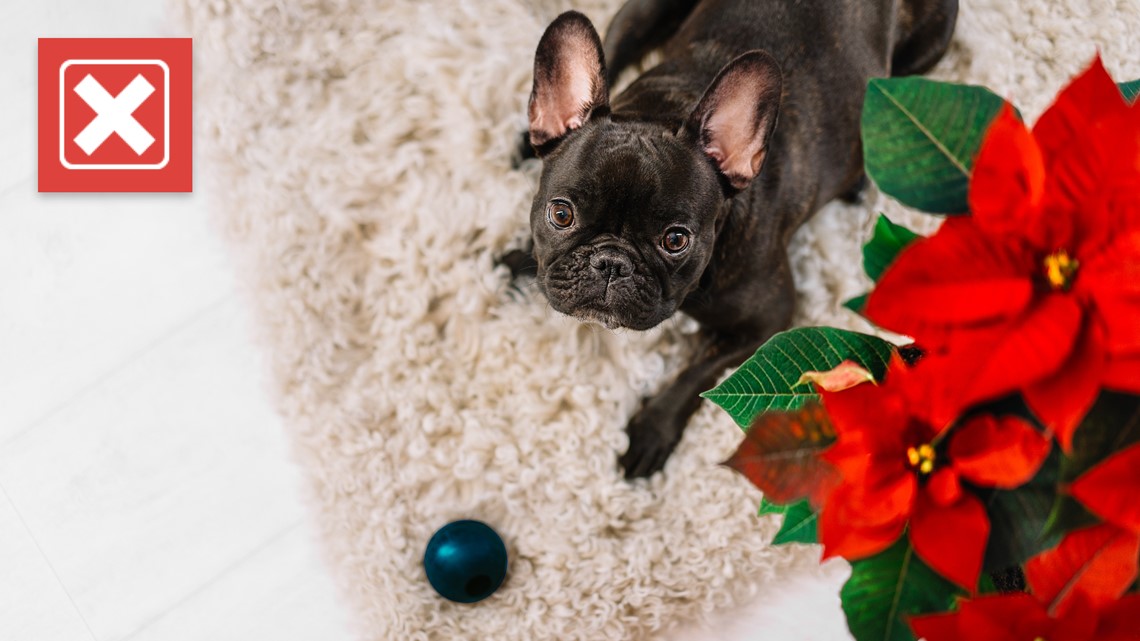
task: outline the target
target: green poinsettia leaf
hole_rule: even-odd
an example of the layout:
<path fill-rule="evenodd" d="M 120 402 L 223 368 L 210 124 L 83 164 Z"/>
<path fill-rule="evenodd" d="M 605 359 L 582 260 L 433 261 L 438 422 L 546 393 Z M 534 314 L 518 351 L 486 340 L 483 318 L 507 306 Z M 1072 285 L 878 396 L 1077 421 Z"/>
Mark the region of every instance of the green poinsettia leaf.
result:
<path fill-rule="evenodd" d="M 745 428 L 751 425 L 758 415 L 765 411 L 795 409 L 818 397 L 810 383 L 798 383 L 805 372 L 830 370 L 845 360 L 852 360 L 871 372 L 877 380 L 881 379 L 895 346 L 875 336 L 827 327 L 810 327 L 790 330 L 775 335 L 762 346 L 730 376 L 713 389 L 702 394 L 727 412 L 740 427 Z"/>
<path fill-rule="evenodd" d="M 872 281 L 878 281 L 881 275 L 903 249 L 921 236 L 915 232 L 903 226 L 895 224 L 884 215 L 880 214 L 876 222 L 871 239 L 864 245 L 862 250 L 864 271 Z"/>
<path fill-rule="evenodd" d="M 1059 471 L 1059 481 L 1064 484 L 1070 483 L 1112 454 L 1140 441 L 1140 397 L 1118 392 L 1102 391 L 1096 402 L 1074 433 L 1072 453 L 1061 460 Z M 1056 493 L 1045 531 L 1050 535 L 1056 537 L 1070 531 L 1091 525 L 1100 521 L 1078 502 L 1066 494 Z"/>
<path fill-rule="evenodd" d="M 973 162 L 988 126 L 1005 103 L 1002 98 L 985 88 L 934 81 L 918 77 L 874 78 L 869 81 L 862 114 L 862 134 L 866 172 L 881 190 L 904 204 L 930 213 L 963 214 L 967 212 L 967 189 Z"/>
<path fill-rule="evenodd" d="M 818 543 L 817 528 L 818 516 L 806 500 L 789 505 L 784 513 L 784 520 L 781 528 L 773 540 L 774 544 L 799 543 Z"/>
<path fill-rule="evenodd" d="M 1059 537 L 1050 535 L 1045 530 L 1056 497 L 1061 458 L 1058 448 L 1054 447 L 1034 477 L 1021 486 L 1012 490 L 984 490 L 979 493 L 985 503 L 991 526 L 983 567 L 986 571 L 997 572 L 1022 564 L 1030 558 L 1051 547 L 1059 541 Z"/>
<path fill-rule="evenodd" d="M 862 315 L 864 309 L 869 296 L 869 292 L 855 297 L 843 302 L 842 306 L 858 314 Z"/>
<path fill-rule="evenodd" d="M 1129 82 L 1119 83 L 1120 90 L 1127 100 L 1131 101 L 1135 100 L 1140 93 L 1140 78 Z"/>
<path fill-rule="evenodd" d="M 983 595 L 1000 593 L 991 575 L 987 573 L 982 573 L 979 579 L 978 594 Z"/>
<path fill-rule="evenodd" d="M 765 497 L 762 501 L 759 511 L 759 515 L 779 514 L 785 516 L 782 525 L 773 540 L 773 544 L 800 543 L 818 543 L 817 529 L 818 517 L 806 500 L 784 505 L 774 503 Z"/>
<path fill-rule="evenodd" d="M 758 511 L 758 515 L 779 514 L 784 514 L 791 505 L 782 505 L 771 502 L 767 497 L 763 497 Z"/>
<path fill-rule="evenodd" d="M 887 550 L 875 556 L 852 563 L 852 574 L 841 590 L 840 595 L 849 630 L 857 641 L 911 641 L 915 640 L 905 619 L 914 615 L 946 611 L 951 609 L 957 596 L 963 594 L 962 590 L 933 571 L 918 558 L 905 535 Z"/>

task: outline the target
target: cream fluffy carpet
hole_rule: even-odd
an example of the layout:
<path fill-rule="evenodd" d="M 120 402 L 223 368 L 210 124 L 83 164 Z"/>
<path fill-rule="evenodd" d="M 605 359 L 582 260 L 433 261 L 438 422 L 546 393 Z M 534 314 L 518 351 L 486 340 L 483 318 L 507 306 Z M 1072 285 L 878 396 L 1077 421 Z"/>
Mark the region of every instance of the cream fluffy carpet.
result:
<path fill-rule="evenodd" d="M 749 484 L 720 466 L 741 436 L 731 421 L 707 403 L 662 475 L 633 485 L 621 479 L 614 459 L 626 446 L 623 425 L 641 397 L 666 380 L 681 364 L 693 326 L 682 319 L 648 333 L 610 332 L 558 316 L 534 290 L 514 291 L 493 257 L 523 242 L 536 167 L 512 172 L 507 157 L 524 124 L 534 46 L 547 22 L 565 8 L 581 8 L 602 26 L 620 3 L 616 0 L 306 0 L 174 0 L 196 43 L 201 176 L 216 186 L 218 219 L 230 240 L 272 364 L 275 397 L 309 482 L 312 510 L 342 593 L 354 609 L 361 639 L 537 641 L 663 638 L 820 639 L 845 637 L 836 591 L 845 576 L 842 564 L 816 570 L 817 549 L 769 547 L 776 523 L 755 516 L 759 495 Z M 1140 76 L 1140 0 L 964 0 L 955 46 L 933 75 L 990 86 L 1036 117 L 1067 78 L 1088 63 L 1099 45 L 1109 69 L 1125 80 Z M 794 257 L 801 295 L 798 323 L 866 328 L 837 303 L 865 289 L 857 255 L 877 209 L 929 230 L 935 221 L 912 216 L 871 192 L 865 206 L 830 205 L 797 236 Z M 426 583 L 420 559 L 433 530 L 460 517 L 483 519 L 503 533 L 511 559 L 509 579 L 492 598 L 471 607 L 442 601 Z"/>

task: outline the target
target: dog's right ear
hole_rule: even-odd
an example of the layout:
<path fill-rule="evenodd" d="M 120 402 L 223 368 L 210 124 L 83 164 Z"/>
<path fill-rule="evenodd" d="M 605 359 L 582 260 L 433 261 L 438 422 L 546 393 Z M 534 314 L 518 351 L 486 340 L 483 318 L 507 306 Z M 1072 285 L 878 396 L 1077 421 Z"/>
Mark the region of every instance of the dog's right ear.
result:
<path fill-rule="evenodd" d="M 782 76 L 778 63 L 766 52 L 754 50 L 741 55 L 726 65 L 718 74 L 682 128 L 681 133 L 696 140 L 704 152 L 717 166 L 723 176 L 734 190 L 744 190 L 761 171 L 776 123 L 782 96 Z"/>
<path fill-rule="evenodd" d="M 548 26 L 537 47 L 534 65 L 534 82 L 528 108 L 530 142 L 540 154 L 551 147 L 550 143 L 557 141 L 586 122 L 591 114 L 608 106 L 608 90 L 605 79 L 605 67 L 603 49 L 599 35 L 587 17 L 575 11 L 569 11 L 562 14 Z"/>

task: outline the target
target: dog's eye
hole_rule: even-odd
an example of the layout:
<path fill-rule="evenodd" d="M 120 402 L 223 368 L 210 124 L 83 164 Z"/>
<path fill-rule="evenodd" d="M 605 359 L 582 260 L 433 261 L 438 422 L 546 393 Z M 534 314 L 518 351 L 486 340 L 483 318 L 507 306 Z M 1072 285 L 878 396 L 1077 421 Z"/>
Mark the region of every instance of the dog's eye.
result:
<path fill-rule="evenodd" d="M 681 252 L 688 248 L 690 240 L 689 232 L 683 228 L 675 227 L 666 231 L 661 241 L 661 246 L 669 253 L 676 254 Z"/>
<path fill-rule="evenodd" d="M 550 202 L 547 209 L 548 219 L 553 226 L 559 229 L 565 229 L 570 227 L 574 221 L 574 215 L 572 207 L 568 202 L 558 200 Z"/>

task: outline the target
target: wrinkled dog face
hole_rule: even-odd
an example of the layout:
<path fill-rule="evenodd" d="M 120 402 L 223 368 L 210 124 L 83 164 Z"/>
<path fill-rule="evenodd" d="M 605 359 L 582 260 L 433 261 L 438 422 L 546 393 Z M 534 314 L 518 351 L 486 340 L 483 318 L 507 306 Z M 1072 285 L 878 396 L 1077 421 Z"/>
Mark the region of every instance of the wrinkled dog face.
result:
<path fill-rule="evenodd" d="M 614 123 L 605 117 L 591 120 L 561 143 L 556 151 L 545 158 L 542 179 L 530 212 L 535 254 L 539 267 L 538 282 L 554 309 L 581 319 L 599 322 L 611 328 L 649 329 L 671 316 L 698 281 L 709 260 L 715 239 L 715 220 L 725 200 L 715 171 L 694 145 L 664 131 L 628 123 Z"/>
<path fill-rule="evenodd" d="M 530 140 L 544 162 L 541 182 L 530 212 L 539 285 L 554 309 L 581 319 L 600 322 L 611 328 L 649 329 L 671 316 L 697 286 L 714 250 L 718 218 L 725 212 L 729 196 L 746 187 L 760 170 L 779 104 L 780 76 L 776 63 L 760 51 L 742 55 L 722 70 L 700 101 L 675 132 L 662 124 L 617 118 L 609 110 L 601 41 L 586 17 L 569 11 L 549 26 L 536 49 L 534 84 L 529 106 Z"/>

